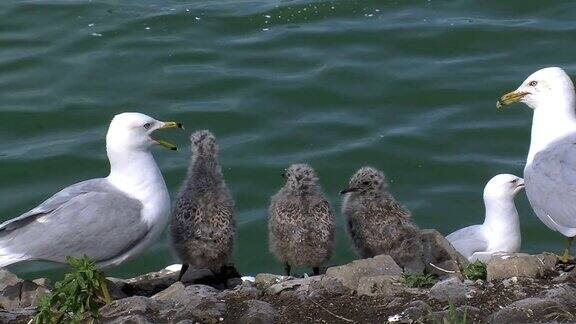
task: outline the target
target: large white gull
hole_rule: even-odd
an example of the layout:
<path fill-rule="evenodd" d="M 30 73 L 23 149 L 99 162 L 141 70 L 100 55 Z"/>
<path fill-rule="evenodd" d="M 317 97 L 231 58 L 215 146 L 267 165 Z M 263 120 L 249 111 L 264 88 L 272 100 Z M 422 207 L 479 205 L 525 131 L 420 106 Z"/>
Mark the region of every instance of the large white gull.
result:
<path fill-rule="evenodd" d="M 524 188 L 524 180 L 518 177 L 510 174 L 500 174 L 493 177 L 486 185 L 484 189 L 483 196 L 485 207 L 485 218 L 483 224 L 470 226 L 457 230 L 446 237 L 457 251 L 471 261 L 479 260 L 483 262 L 489 261 L 493 254 L 497 252 L 515 252 L 519 250 L 521 243 L 521 235 L 519 217 L 514 201 L 516 194 Z"/>
<path fill-rule="evenodd" d="M 100 269 L 115 266 L 142 252 L 157 240 L 169 221 L 170 199 L 163 177 L 150 151 L 151 147 L 156 144 L 175 150 L 175 146 L 165 141 L 154 139 L 151 134 L 158 129 L 181 127 L 180 123 L 159 121 L 140 113 L 121 113 L 112 119 L 106 137 L 106 148 L 110 166 L 110 174 L 105 178 L 87 180 L 70 186 L 62 190 L 33 209 L 18 217 L 0 224 L 0 267 L 23 261 L 41 260 L 65 263 L 68 256 L 78 257 L 86 255 L 94 260 Z"/>
<path fill-rule="evenodd" d="M 514 91 L 504 95 L 497 103 L 498 108 L 516 102 L 521 102 L 533 109 L 533 116 L 530 147 L 524 171 L 524 176 L 527 196 L 534 211 L 540 220 L 551 229 L 559 232 L 567 237 L 566 248 L 563 255 L 560 259 L 566 263 L 571 258 L 570 249 L 572 241 L 576 233 L 576 119 L 574 86 L 570 78 L 560 67 L 550 67 L 536 71 L 531 75 Z"/>

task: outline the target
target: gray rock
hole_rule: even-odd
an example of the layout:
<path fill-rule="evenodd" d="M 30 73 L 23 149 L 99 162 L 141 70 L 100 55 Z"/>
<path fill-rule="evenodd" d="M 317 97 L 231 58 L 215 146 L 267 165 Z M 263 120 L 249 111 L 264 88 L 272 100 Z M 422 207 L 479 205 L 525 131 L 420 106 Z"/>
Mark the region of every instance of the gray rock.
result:
<path fill-rule="evenodd" d="M 294 279 L 293 277 L 284 276 L 280 275 L 266 273 L 262 273 L 255 276 L 254 285 L 260 288 L 266 288 L 270 286 L 287 280 Z"/>
<path fill-rule="evenodd" d="M 20 279 L 14 274 L 5 269 L 0 268 L 0 306 L 4 309 L 11 310 L 20 308 L 20 294 L 24 280 Z"/>
<path fill-rule="evenodd" d="M 246 313 L 240 318 L 240 323 L 245 324 L 270 324 L 278 322 L 278 314 L 274 308 L 268 303 L 263 301 L 255 300 L 246 300 L 243 304 L 247 309 Z"/>
<path fill-rule="evenodd" d="M 407 308 L 401 313 L 401 318 L 406 320 L 417 321 L 422 319 L 429 315 L 432 311 L 432 308 L 428 304 L 420 300 L 409 303 Z"/>
<path fill-rule="evenodd" d="M 244 300 L 251 299 L 255 299 L 259 298 L 262 292 L 258 289 L 251 286 L 241 285 L 234 288 L 235 289 L 230 289 L 222 291 L 218 294 L 218 299 L 236 298 Z"/>
<path fill-rule="evenodd" d="M 431 298 L 443 302 L 448 302 L 459 303 L 465 300 L 468 292 L 468 287 L 462 282 L 457 278 L 453 277 L 439 282 L 434 285 L 430 290 L 429 294 Z"/>
<path fill-rule="evenodd" d="M 357 291 L 358 295 L 379 296 L 393 296 L 403 291 L 405 287 L 401 281 L 401 276 L 397 275 L 380 275 L 376 276 L 365 277 L 361 278 L 358 284 Z"/>
<path fill-rule="evenodd" d="M 421 235 L 423 247 L 424 261 L 427 273 L 436 274 L 442 277 L 448 275 L 429 264 L 431 263 L 443 269 L 454 271 L 458 271 L 469 264 L 468 260 L 453 248 L 449 241 L 436 230 L 432 229 L 421 230 Z"/>
<path fill-rule="evenodd" d="M 523 253 L 507 253 L 493 256 L 487 265 L 487 280 L 489 281 L 514 277 L 541 278 L 554 272 L 557 259 L 555 255 L 549 253 L 545 253 L 537 255 L 531 255 Z"/>
<path fill-rule="evenodd" d="M 51 290 L 53 287 L 51 280 L 47 278 L 38 278 L 31 281 L 33 282 L 39 286 L 41 286 L 49 290 Z"/>
<path fill-rule="evenodd" d="M 148 273 L 134 278 L 128 279 L 124 281 L 126 285 L 123 289 L 127 294 L 132 295 L 136 294 L 141 295 L 149 296 L 168 287 L 172 284 L 177 280 L 178 273 L 164 269 L 160 271 Z"/>
<path fill-rule="evenodd" d="M 319 276 L 309 277 L 305 278 L 288 280 L 277 283 L 272 285 L 265 289 L 265 293 L 273 295 L 278 294 L 284 291 L 289 290 L 297 290 L 302 291 L 307 293 L 309 289 L 310 284 L 315 281 L 318 281 L 322 278 Z"/>
<path fill-rule="evenodd" d="M 151 324 L 155 323 L 148 318 L 142 315 L 127 315 L 129 316 L 125 316 L 112 320 L 113 321 L 108 321 L 105 323 L 116 324 Z"/>
<path fill-rule="evenodd" d="M 279 295 L 280 299 L 284 301 L 285 304 L 304 303 L 308 301 L 309 297 L 308 292 L 303 290 L 285 290 Z"/>
<path fill-rule="evenodd" d="M 515 302 L 503 308 L 489 316 L 486 321 L 490 323 L 524 323 L 542 321 L 540 320 L 546 319 L 546 321 L 574 321 L 569 309 L 558 302 L 554 300 L 545 298 L 527 298 Z"/>
<path fill-rule="evenodd" d="M 181 281 L 184 283 L 191 284 L 198 283 L 200 280 L 214 276 L 214 274 L 211 270 L 207 269 L 198 269 L 190 267 L 183 276 Z"/>
<path fill-rule="evenodd" d="M 317 280 L 310 283 L 309 288 L 308 287 L 310 296 L 316 296 L 323 295 L 327 296 L 338 295 L 338 296 L 347 293 L 347 290 L 342 283 L 342 282 L 335 278 L 327 276 L 322 276 L 321 280 Z"/>
<path fill-rule="evenodd" d="M 223 318 L 226 311 L 226 304 L 222 301 L 216 298 L 218 291 L 212 287 L 201 285 L 191 285 L 184 288 L 180 283 L 176 283 L 164 291 L 152 297 L 153 300 L 160 302 L 163 306 L 159 313 L 159 317 L 163 320 L 169 322 L 176 322 L 181 320 L 190 319 L 203 323 L 217 323 Z"/>
<path fill-rule="evenodd" d="M 28 309 L 22 309 L 10 311 L 0 309 L 0 323 L 21 324 L 28 324 L 35 314 L 35 310 L 30 308 Z"/>
<path fill-rule="evenodd" d="M 568 272 L 560 272 L 558 276 L 552 279 L 552 282 L 556 283 L 571 282 L 575 282 L 576 280 L 576 271 L 572 271 Z"/>
<path fill-rule="evenodd" d="M 116 300 L 109 304 L 104 306 L 100 310 L 101 320 L 104 322 L 109 322 L 121 318 L 136 315 L 141 315 L 145 317 L 154 319 L 161 306 L 154 300 L 150 298 L 142 296 L 132 296 L 124 299 Z"/>
<path fill-rule="evenodd" d="M 46 287 L 40 286 L 33 282 L 29 281 L 24 281 L 22 284 L 20 294 L 20 308 L 34 307 L 38 306 L 42 298 L 50 292 Z"/>
<path fill-rule="evenodd" d="M 234 288 L 243 284 L 243 280 L 241 278 L 237 277 L 235 278 L 231 278 L 227 279 L 226 283 L 226 287 L 227 289 L 231 289 Z"/>
<path fill-rule="evenodd" d="M 129 297 L 127 293 L 123 289 L 128 286 L 127 285 L 123 279 L 114 278 L 110 277 L 105 278 L 108 289 L 108 290 L 112 299 L 115 300 L 121 299 Z"/>
<path fill-rule="evenodd" d="M 571 308 L 576 307 L 576 288 L 571 285 L 561 285 L 550 289 L 542 293 L 541 296 L 542 298 L 551 299 Z"/>
<path fill-rule="evenodd" d="M 2 291 L 6 288 L 10 286 L 13 286 L 19 283 L 23 282 L 23 280 L 19 278 L 14 274 L 3 268 L 0 268 L 0 291 Z"/>
<path fill-rule="evenodd" d="M 358 286 L 358 283 L 362 277 L 381 275 L 400 275 L 402 272 L 401 268 L 397 265 L 391 257 L 387 255 L 380 255 L 372 258 L 357 260 L 345 265 L 332 267 L 328 268 L 326 272 L 326 276 L 336 278 L 340 280 L 344 286 L 350 289 L 356 290 Z"/>
<path fill-rule="evenodd" d="M 49 292 L 48 288 L 42 287 L 31 281 L 26 281 L 19 278 L 15 275 L 5 269 L 0 268 L 0 307 L 7 310 L 14 310 L 29 307 L 36 307 L 43 296 Z"/>
<path fill-rule="evenodd" d="M 185 288 L 186 288 L 182 282 L 176 282 L 164 290 L 152 296 L 151 298 L 157 301 L 163 302 L 164 301 L 169 301 L 175 298 L 178 298 Z"/>

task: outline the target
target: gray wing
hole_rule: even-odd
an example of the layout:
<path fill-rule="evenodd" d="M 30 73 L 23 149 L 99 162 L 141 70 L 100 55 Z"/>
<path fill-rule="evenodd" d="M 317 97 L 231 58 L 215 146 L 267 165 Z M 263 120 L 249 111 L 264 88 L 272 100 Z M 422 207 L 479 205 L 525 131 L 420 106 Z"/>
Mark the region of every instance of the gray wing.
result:
<path fill-rule="evenodd" d="M 140 202 L 127 196 L 108 183 L 105 179 L 93 179 L 76 184 L 59 192 L 32 210 L 14 219 L 0 225 L 0 247 L 4 253 L 8 252 L 24 259 L 38 259 L 59 262 L 65 262 L 67 256 L 76 256 L 87 255 L 96 261 L 101 262 L 120 256 L 136 245 L 148 232 L 148 226 L 141 219 L 141 213 L 142 206 Z"/>
<path fill-rule="evenodd" d="M 539 218 L 550 228 L 558 231 L 567 236 L 576 236 L 576 135 L 570 135 L 554 142 L 535 156 L 531 164 L 527 165 L 524 174 L 526 185 L 526 192 L 532 207 Z"/>
<path fill-rule="evenodd" d="M 488 247 L 488 242 L 483 234 L 481 225 L 474 225 L 467 227 L 463 228 L 452 233 L 446 237 L 450 243 L 454 246 L 455 249 L 467 258 L 469 258 L 473 253 L 486 251 Z"/>
<path fill-rule="evenodd" d="M 3 235 L 5 231 L 10 231 L 21 227 L 31 221 L 35 221 L 36 217 L 48 214 L 61 206 L 76 196 L 101 189 L 106 183 L 106 179 L 92 179 L 75 184 L 63 189 L 33 209 L 15 218 L 0 224 L 0 235 Z"/>

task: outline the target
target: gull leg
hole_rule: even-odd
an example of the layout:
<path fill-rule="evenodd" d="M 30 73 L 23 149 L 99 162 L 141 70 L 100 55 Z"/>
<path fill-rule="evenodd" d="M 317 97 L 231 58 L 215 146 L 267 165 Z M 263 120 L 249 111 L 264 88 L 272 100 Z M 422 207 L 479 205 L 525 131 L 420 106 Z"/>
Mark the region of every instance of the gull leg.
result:
<path fill-rule="evenodd" d="M 558 259 L 563 263 L 569 263 L 573 258 L 571 255 L 571 246 L 575 237 L 567 237 L 566 239 L 565 250 L 563 255 Z"/>
<path fill-rule="evenodd" d="M 182 278 L 188 269 L 189 267 L 189 265 L 184 263 L 184 265 L 183 263 L 179 274 L 178 279 L 177 281 L 181 281 Z"/>
<path fill-rule="evenodd" d="M 286 276 L 290 276 L 291 268 L 289 264 L 287 262 L 284 267 L 285 273 Z"/>

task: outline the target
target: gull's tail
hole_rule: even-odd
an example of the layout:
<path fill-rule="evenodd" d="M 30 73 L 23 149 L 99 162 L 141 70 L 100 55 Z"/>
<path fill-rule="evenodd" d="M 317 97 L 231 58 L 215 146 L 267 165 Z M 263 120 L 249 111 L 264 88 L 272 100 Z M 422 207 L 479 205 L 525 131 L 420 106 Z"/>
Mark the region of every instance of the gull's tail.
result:
<path fill-rule="evenodd" d="M 12 264 L 20 262 L 26 260 L 26 258 L 20 255 L 17 255 L 6 253 L 5 254 L 3 250 L 0 246 L 0 267 L 5 267 Z"/>
<path fill-rule="evenodd" d="M 9 244 L 10 240 L 8 240 L 0 234 L 0 267 L 5 267 L 12 264 L 24 261 L 29 258 L 24 255 L 20 253 L 16 253 L 10 252 Z"/>

